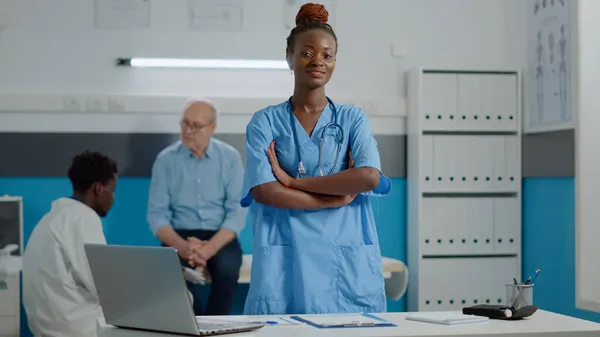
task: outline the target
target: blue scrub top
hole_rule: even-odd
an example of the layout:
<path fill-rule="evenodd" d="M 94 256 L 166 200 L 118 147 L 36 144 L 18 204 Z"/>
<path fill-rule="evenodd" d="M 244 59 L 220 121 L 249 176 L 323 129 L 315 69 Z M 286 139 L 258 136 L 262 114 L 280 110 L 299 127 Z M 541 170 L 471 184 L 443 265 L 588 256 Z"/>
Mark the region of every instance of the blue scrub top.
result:
<path fill-rule="evenodd" d="M 322 131 L 326 124 L 332 121 L 333 111 L 330 104 L 324 109 L 311 136 L 307 134 L 297 119 L 293 118 L 297 134 L 298 146 L 294 139 L 288 101 L 267 107 L 255 113 L 246 128 L 246 165 L 241 204 L 245 207 L 252 205 L 250 213 L 254 232 L 254 247 L 250 286 L 245 308 L 245 315 L 270 314 L 385 312 L 386 305 L 380 248 L 373 214 L 368 195 L 379 196 L 389 193 L 391 186 L 391 180 L 381 173 L 379 185 L 372 191 L 362 193 L 350 204 L 340 208 L 316 210 L 304 210 L 282 209 L 254 202 L 250 191 L 253 187 L 276 180 L 268 160 L 267 149 L 275 139 L 279 164 L 291 177 L 296 177 L 299 161 L 296 146 L 300 148 L 303 163 L 309 177 L 319 175 L 318 162 Z M 367 116 L 361 108 L 337 104 L 337 122 L 344 130 L 343 146 L 333 173 L 348 169 L 348 148 L 352 151 L 356 167 L 372 167 L 382 171 L 376 140 L 373 136 Z M 322 150 L 322 166 L 324 172 L 328 172 L 335 159 L 337 144 L 333 134 L 336 128 L 328 128 Z"/>

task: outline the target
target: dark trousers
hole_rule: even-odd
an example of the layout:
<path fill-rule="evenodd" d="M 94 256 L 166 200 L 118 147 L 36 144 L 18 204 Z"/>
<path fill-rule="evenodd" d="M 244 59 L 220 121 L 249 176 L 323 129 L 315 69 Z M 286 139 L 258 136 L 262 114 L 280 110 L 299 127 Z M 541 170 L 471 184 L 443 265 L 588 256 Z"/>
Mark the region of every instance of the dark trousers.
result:
<path fill-rule="evenodd" d="M 202 307 L 199 295 L 199 288 L 202 286 L 187 282 L 188 288 L 192 294 L 194 299 L 193 308 L 196 315 L 228 315 L 232 307 L 240 269 L 242 262 L 242 251 L 239 242 L 236 238 L 226 245 L 210 259 L 207 262 L 206 267 L 210 274 L 211 280 L 211 289 L 205 311 Z M 217 231 L 195 230 L 175 230 L 183 238 L 194 237 L 206 241 L 210 240 Z M 188 262 L 180 259 L 182 264 L 189 267 Z"/>

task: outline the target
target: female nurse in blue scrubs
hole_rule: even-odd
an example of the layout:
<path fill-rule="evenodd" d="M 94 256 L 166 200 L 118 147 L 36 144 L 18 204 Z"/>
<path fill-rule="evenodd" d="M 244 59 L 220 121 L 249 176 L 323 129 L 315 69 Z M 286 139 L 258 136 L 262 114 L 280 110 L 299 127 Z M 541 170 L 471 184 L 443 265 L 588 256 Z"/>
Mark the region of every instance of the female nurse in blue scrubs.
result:
<path fill-rule="evenodd" d="M 297 25 L 287 39 L 286 57 L 295 79 L 294 93 L 287 101 L 262 109 L 254 114 L 246 128 L 246 143 L 247 157 L 242 206 L 252 206 L 249 213 L 254 227 L 254 247 L 250 287 L 245 306 L 245 315 L 276 314 L 384 312 L 386 308 L 380 249 L 372 210 L 368 195 L 386 195 L 391 190 L 391 182 L 381 171 L 379 152 L 365 112 L 357 107 L 335 103 L 325 95 L 325 87 L 334 72 L 338 45 L 334 30 L 326 23 L 328 14 L 322 5 L 309 3 L 302 6 L 296 18 Z"/>

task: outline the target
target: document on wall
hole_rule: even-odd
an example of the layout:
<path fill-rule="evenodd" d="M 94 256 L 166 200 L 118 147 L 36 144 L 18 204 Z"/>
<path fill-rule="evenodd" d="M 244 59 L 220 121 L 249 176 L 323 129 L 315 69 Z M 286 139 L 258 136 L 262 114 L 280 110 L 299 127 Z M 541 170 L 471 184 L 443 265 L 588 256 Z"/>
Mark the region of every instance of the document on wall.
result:
<path fill-rule="evenodd" d="M 571 128 L 573 124 L 571 105 L 572 96 L 571 89 L 572 58 L 571 53 L 572 49 L 571 38 L 572 17 L 571 0 L 558 0 L 554 1 L 538 0 L 528 0 L 527 5 L 528 47 L 527 51 L 528 59 L 528 73 L 526 77 L 526 86 L 528 111 L 528 117 L 526 121 L 526 131 L 532 131 L 550 128 L 559 129 Z"/>
<path fill-rule="evenodd" d="M 242 0 L 188 0 L 188 11 L 190 30 L 196 31 L 213 32 L 242 32 L 243 28 L 243 4 Z"/>
<path fill-rule="evenodd" d="M 150 27 L 151 23 L 151 0 L 95 0 L 94 17 L 95 29 L 133 29 Z"/>
<path fill-rule="evenodd" d="M 301 6 L 306 3 L 313 2 L 315 1 L 301 0 L 284 0 L 283 19 L 283 27 L 286 32 L 292 29 L 296 26 L 295 20 L 298 12 Z M 337 12 L 337 8 L 336 10 L 338 0 L 322 0 L 317 3 L 324 5 L 326 10 L 328 11 L 328 22 L 335 30 L 335 17 Z"/>

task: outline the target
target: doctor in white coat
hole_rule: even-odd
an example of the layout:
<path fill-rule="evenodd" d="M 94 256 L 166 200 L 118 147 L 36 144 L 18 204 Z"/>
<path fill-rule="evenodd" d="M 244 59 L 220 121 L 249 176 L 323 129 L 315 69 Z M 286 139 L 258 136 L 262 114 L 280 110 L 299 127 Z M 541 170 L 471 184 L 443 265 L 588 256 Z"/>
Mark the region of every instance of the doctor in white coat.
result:
<path fill-rule="evenodd" d="M 97 243 L 106 244 L 100 217 L 106 216 L 113 204 L 117 177 L 117 165 L 113 160 L 98 152 L 85 152 L 75 157 L 67 174 L 73 186 L 73 196 L 56 199 L 52 204 L 51 209 L 39 222 L 29 238 L 23 258 L 23 303 L 30 328 L 34 336 L 53 337 L 96 337 L 96 321 L 103 316 L 84 250 L 84 243 Z"/>

